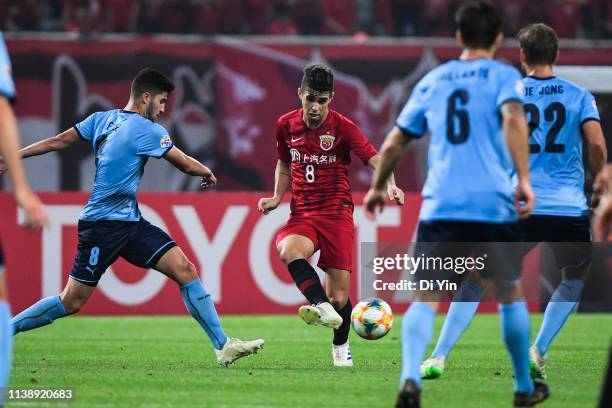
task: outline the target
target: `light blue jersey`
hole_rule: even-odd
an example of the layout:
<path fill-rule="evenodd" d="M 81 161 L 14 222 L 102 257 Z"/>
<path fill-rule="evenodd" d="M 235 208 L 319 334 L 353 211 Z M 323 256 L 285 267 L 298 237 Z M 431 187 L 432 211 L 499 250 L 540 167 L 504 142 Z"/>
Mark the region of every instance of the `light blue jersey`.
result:
<path fill-rule="evenodd" d="M 588 208 L 584 191 L 584 169 L 582 157 L 582 125 L 589 120 L 600 120 L 593 95 L 585 89 L 563 79 L 552 77 L 545 79 L 529 77 L 524 79 L 525 91 L 525 110 L 531 131 L 530 142 L 530 167 L 533 190 L 536 196 L 536 204 L 533 214 L 540 215 L 569 216 L 587 216 Z"/>
<path fill-rule="evenodd" d="M 0 95 L 3 95 L 11 101 L 15 99 L 16 94 L 15 87 L 12 77 L 11 68 L 11 64 L 4 40 L 3 36 L 0 32 Z"/>
<path fill-rule="evenodd" d="M 523 101 L 522 77 L 518 71 L 510 66 L 491 59 L 482 58 L 468 61 L 454 60 L 439 66 L 426 75 L 415 87 L 410 98 L 395 123 L 405 133 L 414 137 L 420 137 L 428 130 L 431 136 L 428 158 L 428 174 L 422 191 L 423 201 L 420 213 L 420 221 L 442 220 L 454 220 L 499 223 L 516 221 L 517 216 L 514 204 L 514 190 L 510 176 L 513 165 L 502 129 L 500 107 L 510 101 Z"/>
<path fill-rule="evenodd" d="M 80 220 L 91 221 L 107 220 L 138 221 L 140 217 L 136 195 L 146 163 L 149 157 L 159 158 L 169 151 L 173 144 L 165 128 L 134 112 L 120 110 L 116 109 L 104 112 L 96 112 L 74 126 L 80 137 L 91 143 L 95 155 L 96 173 L 90 199 L 80 215 Z"/>

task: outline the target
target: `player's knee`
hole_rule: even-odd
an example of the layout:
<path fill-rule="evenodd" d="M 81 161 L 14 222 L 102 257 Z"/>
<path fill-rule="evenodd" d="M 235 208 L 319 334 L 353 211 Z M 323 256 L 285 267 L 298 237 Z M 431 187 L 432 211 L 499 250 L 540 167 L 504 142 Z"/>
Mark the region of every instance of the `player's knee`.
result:
<path fill-rule="evenodd" d="M 175 277 L 176 275 L 177 281 L 181 284 L 185 284 L 191 282 L 197 278 L 197 271 L 194 264 L 190 262 L 187 258 L 183 258 L 177 266 L 174 272 Z"/>
<path fill-rule="evenodd" d="M 284 264 L 287 265 L 294 261 L 298 259 L 305 259 L 304 255 L 299 251 L 294 248 L 285 245 L 276 249 L 280 252 L 279 253 L 280 257 Z"/>

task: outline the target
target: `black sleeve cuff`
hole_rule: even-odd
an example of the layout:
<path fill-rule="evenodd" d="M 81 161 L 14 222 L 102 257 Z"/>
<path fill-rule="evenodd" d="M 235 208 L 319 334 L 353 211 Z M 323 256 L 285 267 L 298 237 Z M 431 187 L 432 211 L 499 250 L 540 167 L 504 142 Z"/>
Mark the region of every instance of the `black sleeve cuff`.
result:
<path fill-rule="evenodd" d="M 3 96 L 8 100 L 11 105 L 14 105 L 16 100 L 16 94 L 11 94 L 1 91 L 0 92 L 0 96 Z"/>
<path fill-rule="evenodd" d="M 157 157 L 156 158 L 158 159 L 164 157 L 174 145 L 172 144 L 170 144 L 166 150 L 160 155 Z"/>
<path fill-rule="evenodd" d="M 580 126 L 581 128 L 586 122 L 591 121 L 595 121 L 599 123 L 600 123 L 600 119 L 595 117 L 589 117 L 581 121 Z"/>
<path fill-rule="evenodd" d="M 76 125 L 74 126 L 73 127 L 77 133 L 80 139 L 81 138 L 82 140 L 86 140 L 83 136 L 79 130 Z"/>
<path fill-rule="evenodd" d="M 409 130 L 402 127 L 397 123 L 396 124 L 396 125 L 401 131 L 403 135 L 407 138 L 415 139 L 419 139 L 424 135 L 412 132 Z"/>

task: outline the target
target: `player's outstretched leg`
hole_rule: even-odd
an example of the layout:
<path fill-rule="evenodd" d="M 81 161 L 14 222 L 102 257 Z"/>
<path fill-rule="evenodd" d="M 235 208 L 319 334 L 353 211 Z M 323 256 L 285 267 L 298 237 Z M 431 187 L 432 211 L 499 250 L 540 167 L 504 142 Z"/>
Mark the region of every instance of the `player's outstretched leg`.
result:
<path fill-rule="evenodd" d="M 579 279 L 566 279 L 562 280 L 553 295 L 545 310 L 543 321 L 535 341 L 534 345 L 530 348 L 531 372 L 532 377 L 546 379 L 545 362 L 546 364 L 546 355 L 551 343 L 560 331 L 573 311 L 581 295 L 583 287 L 583 282 Z"/>
<path fill-rule="evenodd" d="M 473 319 L 484 294 L 483 288 L 475 282 L 467 279 L 461 286 L 454 297 L 446 317 L 436 345 L 430 357 L 421 364 L 421 375 L 423 379 L 435 379 L 440 377 L 444 371 L 446 361 L 450 352 L 468 327 Z"/>
<path fill-rule="evenodd" d="M 264 341 L 260 339 L 249 341 L 244 341 L 234 338 L 228 338 L 224 332 L 211 296 L 205 289 L 198 277 L 194 266 L 186 257 L 179 247 L 173 247 L 166 252 L 155 265 L 155 269 L 163 273 L 179 284 L 184 303 L 189 313 L 201 326 L 209 338 L 215 350 L 217 361 L 220 365 L 227 366 L 242 357 L 252 354 L 263 348 Z"/>
<path fill-rule="evenodd" d="M 21 332 L 34 329 L 48 325 L 52 323 L 56 320 L 76 313 L 83 307 L 95 289 L 95 287 L 86 285 L 71 278 L 70 277 L 61 295 L 48 297 L 40 300 L 14 317 L 11 321 L 12 329 L 14 335 Z"/>
<path fill-rule="evenodd" d="M 425 353 L 427 347 L 431 339 L 437 307 L 437 303 L 423 303 L 419 301 L 412 304 L 404 315 L 402 322 L 402 369 L 400 379 L 400 391 L 397 398 L 396 408 L 420 407 L 420 390 L 421 384 L 420 363 Z"/>

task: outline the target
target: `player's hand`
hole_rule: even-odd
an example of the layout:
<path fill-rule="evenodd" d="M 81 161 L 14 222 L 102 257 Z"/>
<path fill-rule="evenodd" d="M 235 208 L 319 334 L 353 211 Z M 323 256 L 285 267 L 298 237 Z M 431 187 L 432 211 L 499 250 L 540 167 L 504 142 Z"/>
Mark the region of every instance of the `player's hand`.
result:
<path fill-rule="evenodd" d="M 274 210 L 279 206 L 281 200 L 277 198 L 273 197 L 269 198 L 261 198 L 258 203 L 258 210 L 265 215 Z"/>
<path fill-rule="evenodd" d="M 593 191 L 590 202 L 590 207 L 591 211 L 593 211 L 600 205 L 601 199 L 601 193 L 597 191 Z"/>
<path fill-rule="evenodd" d="M 598 207 L 595 211 L 593 221 L 592 223 L 593 227 L 593 236 L 595 241 L 600 242 L 605 242 L 612 233 L 612 199 L 605 197 L 601 202 Z"/>
<path fill-rule="evenodd" d="M 386 204 L 387 197 L 385 196 L 385 192 L 381 190 L 376 190 L 371 188 L 367 193 L 364 199 L 364 204 L 366 208 L 366 215 L 370 220 L 374 220 L 376 217 L 375 212 L 378 207 L 379 211 L 377 212 L 382 212 Z M 403 198 L 403 192 L 402 195 Z"/>
<path fill-rule="evenodd" d="M 210 169 L 207 169 L 209 173 L 202 176 L 201 179 L 201 188 L 204 189 L 214 186 L 218 183 L 216 178 Z"/>
<path fill-rule="evenodd" d="M 519 181 L 519 183 L 516 188 L 515 197 L 515 207 L 520 219 L 524 219 L 528 217 L 534 209 L 535 203 L 535 195 L 533 192 L 531 185 L 529 181 L 523 182 Z"/>
<path fill-rule="evenodd" d="M 0 156 L 0 176 L 2 176 L 8 169 L 8 168 L 2 156 Z"/>
<path fill-rule="evenodd" d="M 15 196 L 18 206 L 24 210 L 25 214 L 25 227 L 32 230 L 37 230 L 49 224 L 49 218 L 43 205 L 39 199 L 31 190 L 23 188 L 15 191 Z"/>
<path fill-rule="evenodd" d="M 612 166 L 606 165 L 599 173 L 596 177 L 595 181 L 593 185 L 593 193 L 590 205 L 591 209 L 595 209 L 599 206 L 601 198 L 610 192 L 612 181 Z"/>
<path fill-rule="evenodd" d="M 404 192 L 398 187 L 394 185 L 387 187 L 387 193 L 389 197 L 389 200 L 395 200 L 396 204 L 401 206 L 404 205 Z"/>

